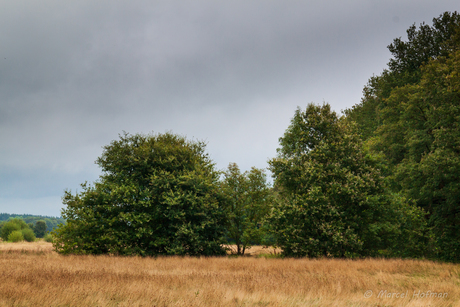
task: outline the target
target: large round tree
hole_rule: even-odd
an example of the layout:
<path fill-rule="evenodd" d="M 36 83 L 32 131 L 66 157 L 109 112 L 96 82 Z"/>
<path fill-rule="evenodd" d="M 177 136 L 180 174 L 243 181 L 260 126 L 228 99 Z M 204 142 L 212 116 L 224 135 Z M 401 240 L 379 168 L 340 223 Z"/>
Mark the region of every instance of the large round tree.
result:
<path fill-rule="evenodd" d="M 221 246 L 223 234 L 223 212 L 219 206 L 217 185 L 218 173 L 214 171 L 214 165 L 205 152 L 205 143 L 189 141 L 183 137 L 169 133 L 154 135 L 132 135 L 125 133 L 119 139 L 104 147 L 103 155 L 95 162 L 104 170 L 99 180 L 92 186 L 84 184 L 81 192 L 73 195 L 67 190 L 62 200 L 67 207 L 61 213 L 68 222 L 56 231 L 54 245 L 57 251 L 63 253 L 94 254 L 145 255 L 219 255 L 225 253 Z"/>
<path fill-rule="evenodd" d="M 417 209 L 410 206 L 401 198 L 386 191 L 378 160 L 367 153 L 357 132 L 355 125 L 341 118 L 326 103 L 321 106 L 309 104 L 305 111 L 298 109 L 283 137 L 280 138 L 280 146 L 277 157 L 269 161 L 270 167 L 275 179 L 275 187 L 279 193 L 278 201 L 269 218 L 279 246 L 287 256 L 332 257 L 379 256 L 379 250 L 385 250 L 392 255 L 404 256 L 419 253 L 419 226 L 423 221 Z M 399 242 L 405 242 L 404 246 L 400 246 Z"/>

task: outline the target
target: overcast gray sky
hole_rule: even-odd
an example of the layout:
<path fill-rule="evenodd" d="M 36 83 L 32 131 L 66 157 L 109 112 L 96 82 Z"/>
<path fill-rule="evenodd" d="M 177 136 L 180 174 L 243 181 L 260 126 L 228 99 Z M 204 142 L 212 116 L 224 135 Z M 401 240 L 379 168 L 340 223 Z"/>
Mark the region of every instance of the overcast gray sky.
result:
<path fill-rule="evenodd" d="M 93 163 L 106 145 L 124 130 L 130 133 L 162 133 L 168 131 L 208 142 L 207 150 L 219 169 L 225 169 L 230 162 L 236 162 L 242 170 L 267 167 L 267 160 L 275 156 L 279 137 L 283 135 L 297 106 L 304 108 L 310 102 L 328 102 L 338 112 L 360 102 L 363 87 L 373 74 L 381 74 L 391 56 L 386 46 L 398 37 L 406 38 L 406 29 L 412 24 L 429 23 L 443 12 L 458 10 L 458 0 L 408 0 L 250 1 L 132 1 L 48 1 L 0 0 L 0 212 L 59 216 L 65 188 L 75 192 L 84 181 L 94 182 L 100 174 L 100 169 Z"/>

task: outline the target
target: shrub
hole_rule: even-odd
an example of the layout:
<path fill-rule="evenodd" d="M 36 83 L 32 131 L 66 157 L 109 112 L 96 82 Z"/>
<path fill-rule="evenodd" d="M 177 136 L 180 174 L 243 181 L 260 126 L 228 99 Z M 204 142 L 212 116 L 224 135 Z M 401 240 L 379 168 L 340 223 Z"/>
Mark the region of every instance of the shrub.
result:
<path fill-rule="evenodd" d="M 53 238 L 51 234 L 50 233 L 46 233 L 48 234 L 45 234 L 44 239 L 44 241 L 52 243 L 53 242 Z"/>
<path fill-rule="evenodd" d="M 19 232 L 22 228 L 21 229 L 21 224 L 18 220 L 14 219 L 12 219 L 5 223 L 3 227 L 2 228 L 1 236 L 3 240 L 4 241 L 8 241 L 9 235 L 14 231 L 19 230 Z M 24 222 L 25 226 L 28 226 L 25 224 Z"/>
<path fill-rule="evenodd" d="M 34 242 L 36 237 L 32 229 L 28 228 L 24 229 L 22 229 L 22 234 L 23 236 L 25 241 L 30 242 Z"/>
<path fill-rule="evenodd" d="M 1 236 L 4 242 L 5 241 L 11 241 L 10 236 L 13 232 L 18 231 L 21 233 L 21 239 L 12 242 L 16 242 L 24 240 L 24 239 L 29 242 L 33 242 L 35 239 L 35 235 L 33 231 L 25 221 L 21 219 L 17 218 L 13 218 L 13 219 L 8 220 L 4 225 L 1 232 Z M 16 235 L 12 236 L 15 237 L 19 237 Z"/>
<path fill-rule="evenodd" d="M 24 238 L 21 230 L 14 230 L 9 234 L 8 239 L 9 242 L 19 242 L 24 240 Z"/>

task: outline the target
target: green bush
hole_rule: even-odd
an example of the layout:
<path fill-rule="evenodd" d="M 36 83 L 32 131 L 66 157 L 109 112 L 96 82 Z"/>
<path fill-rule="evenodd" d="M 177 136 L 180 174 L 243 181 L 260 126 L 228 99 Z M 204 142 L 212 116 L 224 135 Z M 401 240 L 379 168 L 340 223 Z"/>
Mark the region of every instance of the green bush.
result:
<path fill-rule="evenodd" d="M 24 238 L 25 241 L 30 242 L 34 242 L 36 238 L 34 233 L 32 229 L 28 228 L 24 229 L 22 229 L 22 234 Z"/>
<path fill-rule="evenodd" d="M 33 228 L 35 234 L 37 238 L 42 238 L 44 237 L 46 233 L 47 227 L 46 221 L 42 220 L 38 220 Z"/>
<path fill-rule="evenodd" d="M 9 234 L 8 239 L 9 242 L 19 242 L 24 240 L 24 238 L 21 230 L 14 230 Z"/>
<path fill-rule="evenodd" d="M 1 235 L 3 241 L 9 241 L 16 242 L 24 240 L 31 242 L 35 241 L 35 235 L 33 231 L 25 221 L 21 219 L 17 218 L 14 218 L 7 221 L 2 228 Z M 19 231 L 21 234 L 21 239 L 10 240 L 10 236 L 14 231 Z M 12 237 L 17 238 L 19 238 L 17 234 Z"/>
<path fill-rule="evenodd" d="M 51 234 L 50 233 L 46 233 L 48 234 L 45 234 L 44 239 L 44 241 L 52 243 L 53 242 L 53 238 Z"/>
<path fill-rule="evenodd" d="M 17 221 L 14 219 L 12 219 L 5 223 L 3 227 L 2 228 L 1 236 L 3 240 L 4 241 L 8 241 L 9 235 L 14 231 L 19 230 L 20 232 L 21 228 L 21 223 Z"/>

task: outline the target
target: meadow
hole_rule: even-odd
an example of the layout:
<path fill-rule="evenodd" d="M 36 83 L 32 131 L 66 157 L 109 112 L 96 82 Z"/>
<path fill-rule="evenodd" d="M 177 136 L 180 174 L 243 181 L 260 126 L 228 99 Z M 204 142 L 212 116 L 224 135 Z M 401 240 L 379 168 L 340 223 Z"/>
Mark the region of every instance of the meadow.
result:
<path fill-rule="evenodd" d="M 390 260 L 378 259 L 349 260 L 337 259 L 281 259 L 272 257 L 273 250 L 252 249 L 252 257 L 218 257 L 214 258 L 168 257 L 149 258 L 104 256 L 63 256 L 54 252 L 50 243 L 35 242 L 31 243 L 0 243 L 0 306 L 460 306 L 460 265 L 413 260 L 394 259 Z"/>

